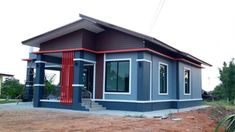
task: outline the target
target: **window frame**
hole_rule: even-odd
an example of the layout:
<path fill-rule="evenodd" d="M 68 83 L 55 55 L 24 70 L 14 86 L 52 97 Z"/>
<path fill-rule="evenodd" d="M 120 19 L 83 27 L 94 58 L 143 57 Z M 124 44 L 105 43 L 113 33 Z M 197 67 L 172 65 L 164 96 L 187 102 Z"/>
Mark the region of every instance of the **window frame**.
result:
<path fill-rule="evenodd" d="M 191 76 L 192 72 L 191 74 L 191 69 L 187 67 L 184 67 L 183 78 L 183 85 L 184 89 L 183 87 L 184 93 L 184 95 L 191 95 L 191 86 L 192 88 L 191 83 L 192 77 Z M 189 71 L 189 93 L 185 93 L 185 72 L 188 71 Z"/>
<path fill-rule="evenodd" d="M 131 62 L 131 58 L 124 58 L 120 59 L 106 59 L 104 62 L 104 67 L 105 65 L 104 72 L 104 85 L 103 83 L 104 87 L 103 87 L 104 89 L 104 94 L 131 94 L 131 81 L 132 83 L 131 74 L 131 64 L 132 66 Z M 121 62 L 124 61 L 128 61 L 129 63 L 129 90 L 128 92 L 114 91 L 115 92 L 110 91 L 106 91 L 106 80 L 107 82 L 106 77 L 107 72 L 106 69 L 106 63 L 109 62 Z"/>
<path fill-rule="evenodd" d="M 158 69 L 158 95 L 168 95 L 168 91 L 169 83 L 168 84 L 169 80 L 169 71 L 168 64 L 161 62 L 159 62 Z M 160 67 L 161 65 L 165 65 L 166 66 L 167 74 L 167 84 L 166 88 L 167 92 L 165 93 L 161 93 L 160 90 L 160 85 L 161 87 L 160 82 Z"/>

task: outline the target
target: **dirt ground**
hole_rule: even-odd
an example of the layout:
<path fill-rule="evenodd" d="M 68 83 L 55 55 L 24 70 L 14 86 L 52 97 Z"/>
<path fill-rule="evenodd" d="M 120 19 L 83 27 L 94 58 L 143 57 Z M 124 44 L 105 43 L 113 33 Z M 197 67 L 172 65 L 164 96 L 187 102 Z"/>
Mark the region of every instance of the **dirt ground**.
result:
<path fill-rule="evenodd" d="M 38 109 L 28 110 L 0 110 L 0 132 L 49 132 L 74 132 L 78 131 L 95 132 L 111 132 L 120 131 L 127 132 L 131 131 L 138 132 L 152 131 L 161 132 L 213 132 L 216 125 L 216 121 L 212 119 L 209 115 L 213 114 L 212 113 L 212 108 L 207 108 L 194 111 L 178 113 L 170 115 L 167 119 L 148 118 L 134 117 L 124 117 L 100 115 L 92 115 L 76 112 L 68 112 Z"/>

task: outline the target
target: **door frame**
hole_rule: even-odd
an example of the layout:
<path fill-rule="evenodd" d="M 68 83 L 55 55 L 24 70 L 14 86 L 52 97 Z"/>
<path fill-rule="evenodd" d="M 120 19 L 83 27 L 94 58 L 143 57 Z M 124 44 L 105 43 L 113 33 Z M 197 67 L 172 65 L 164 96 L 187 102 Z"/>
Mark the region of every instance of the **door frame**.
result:
<path fill-rule="evenodd" d="M 96 85 L 95 84 L 96 80 L 95 82 L 96 76 L 95 78 L 96 74 L 96 63 L 91 63 L 89 64 L 84 64 L 84 66 L 93 66 L 93 86 L 92 95 L 92 99 L 95 99 L 95 87 Z"/>

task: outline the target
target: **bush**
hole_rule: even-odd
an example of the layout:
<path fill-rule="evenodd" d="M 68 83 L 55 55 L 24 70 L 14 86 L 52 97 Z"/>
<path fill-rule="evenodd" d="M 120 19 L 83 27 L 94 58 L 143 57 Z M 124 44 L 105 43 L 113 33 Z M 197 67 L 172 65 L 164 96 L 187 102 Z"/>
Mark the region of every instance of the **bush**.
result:
<path fill-rule="evenodd" d="M 19 80 L 18 80 L 14 78 L 9 78 L 11 79 L 6 79 L 2 84 L 2 94 L 1 96 L 5 98 L 12 98 L 12 99 L 20 95 L 22 95 L 24 85 L 20 84 Z"/>

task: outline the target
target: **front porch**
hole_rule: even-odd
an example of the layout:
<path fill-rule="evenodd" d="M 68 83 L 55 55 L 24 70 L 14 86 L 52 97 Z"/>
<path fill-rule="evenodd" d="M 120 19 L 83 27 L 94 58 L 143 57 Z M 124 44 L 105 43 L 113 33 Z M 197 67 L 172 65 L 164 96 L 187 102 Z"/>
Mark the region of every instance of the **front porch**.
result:
<path fill-rule="evenodd" d="M 96 80 L 95 82 L 96 74 L 96 55 L 85 51 L 65 51 L 67 52 L 62 52 L 44 53 L 36 54 L 36 59 L 35 63 L 36 75 L 34 81 L 34 90 L 33 107 L 41 107 L 58 108 L 67 109 L 82 110 L 87 111 L 92 109 L 89 108 L 94 107 L 98 108 L 96 103 L 91 100 L 95 98 L 95 86 Z M 45 94 L 45 70 L 59 71 L 60 75 L 60 80 L 58 84 L 56 92 L 47 94 Z"/>

